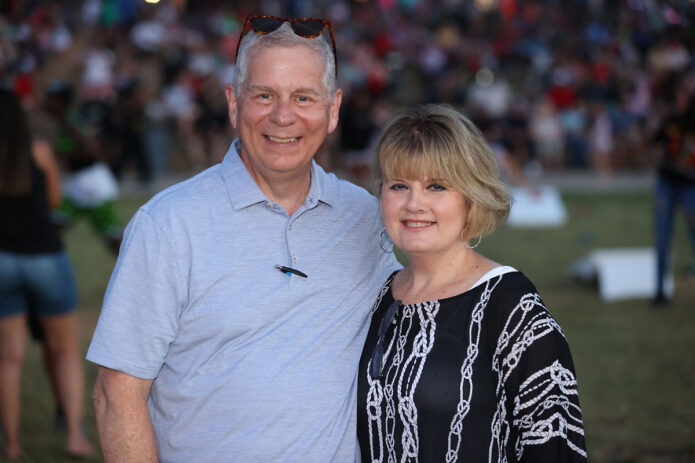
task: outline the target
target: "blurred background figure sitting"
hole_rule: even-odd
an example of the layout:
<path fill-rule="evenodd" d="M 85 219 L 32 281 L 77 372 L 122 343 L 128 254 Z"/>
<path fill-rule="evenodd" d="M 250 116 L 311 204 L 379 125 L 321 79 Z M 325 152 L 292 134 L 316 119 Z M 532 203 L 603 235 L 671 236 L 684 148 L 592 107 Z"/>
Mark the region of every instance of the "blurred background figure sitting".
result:
<path fill-rule="evenodd" d="M 0 419 L 4 433 L 3 453 L 12 461 L 22 454 L 19 439 L 21 370 L 26 350 L 27 315 L 33 311 L 40 321 L 43 336 L 45 359 L 60 407 L 64 410 L 67 430 L 67 453 L 74 456 L 84 456 L 94 454 L 93 447 L 83 434 L 81 427 L 84 392 L 84 372 L 79 348 L 77 320 L 74 311 L 77 301 L 73 272 L 56 227 L 50 219 L 50 208 L 58 205 L 61 199 L 60 182 L 57 163 L 49 144 L 44 141 L 32 141 L 27 121 L 19 101 L 13 92 L 0 88 Z"/>

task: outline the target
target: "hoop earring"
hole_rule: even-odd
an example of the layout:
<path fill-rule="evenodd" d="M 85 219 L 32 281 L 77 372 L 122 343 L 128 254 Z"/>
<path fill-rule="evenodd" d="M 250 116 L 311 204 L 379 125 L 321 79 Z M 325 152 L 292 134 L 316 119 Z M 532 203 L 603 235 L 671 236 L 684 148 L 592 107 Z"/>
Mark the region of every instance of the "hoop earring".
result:
<path fill-rule="evenodd" d="M 475 245 L 471 246 L 470 243 L 464 243 L 464 246 L 469 249 L 473 249 L 477 247 L 481 242 L 482 241 L 482 237 L 480 236 L 478 237 L 478 241 Z"/>

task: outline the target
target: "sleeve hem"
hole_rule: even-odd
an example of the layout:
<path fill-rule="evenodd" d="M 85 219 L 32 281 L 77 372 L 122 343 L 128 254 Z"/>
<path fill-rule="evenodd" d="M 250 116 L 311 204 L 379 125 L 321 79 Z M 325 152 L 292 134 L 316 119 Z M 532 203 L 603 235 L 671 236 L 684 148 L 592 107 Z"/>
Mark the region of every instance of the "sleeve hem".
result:
<path fill-rule="evenodd" d="M 86 357 L 87 360 L 97 365 L 107 368 L 119 371 L 138 378 L 148 380 L 154 380 L 158 375 L 159 371 L 154 370 L 132 365 L 125 364 L 122 360 L 118 360 L 88 353 Z"/>

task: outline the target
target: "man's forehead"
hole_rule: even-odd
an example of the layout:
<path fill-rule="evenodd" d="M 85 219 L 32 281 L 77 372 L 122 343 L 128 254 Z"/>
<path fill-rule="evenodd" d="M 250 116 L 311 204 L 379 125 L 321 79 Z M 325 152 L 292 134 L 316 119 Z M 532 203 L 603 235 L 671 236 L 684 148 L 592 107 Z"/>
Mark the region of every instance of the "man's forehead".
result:
<path fill-rule="evenodd" d="M 271 46 L 254 50 L 249 54 L 247 78 L 245 84 L 246 90 L 279 91 L 286 91 L 316 94 L 322 96 L 328 93 L 324 80 L 324 69 L 325 63 L 320 52 L 312 48 L 300 46 Z M 281 66 L 280 71 L 271 69 L 275 65 Z M 263 62 L 259 62 L 259 58 L 266 58 Z M 269 64 L 267 54 L 271 54 Z M 312 54 L 304 54 L 305 51 Z"/>
<path fill-rule="evenodd" d="M 315 58 L 316 64 L 322 71 L 325 64 L 321 53 L 319 50 L 308 45 L 300 44 L 266 44 L 258 43 L 249 50 L 248 57 L 248 64 L 250 65 L 261 56 L 267 53 L 270 53 L 283 55 L 296 54 L 306 54 L 306 56 L 311 56 Z"/>

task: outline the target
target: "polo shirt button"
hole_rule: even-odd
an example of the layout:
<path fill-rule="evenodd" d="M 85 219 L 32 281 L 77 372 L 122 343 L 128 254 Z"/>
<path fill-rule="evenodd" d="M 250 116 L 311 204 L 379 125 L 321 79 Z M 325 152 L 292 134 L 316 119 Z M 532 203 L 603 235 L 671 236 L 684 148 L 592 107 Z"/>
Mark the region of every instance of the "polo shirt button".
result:
<path fill-rule="evenodd" d="M 297 259 L 298 260 L 296 255 L 293 255 L 293 262 L 296 263 L 297 263 Z"/>
<path fill-rule="evenodd" d="M 289 230 L 292 230 L 292 225 L 291 223 L 288 227 Z"/>

